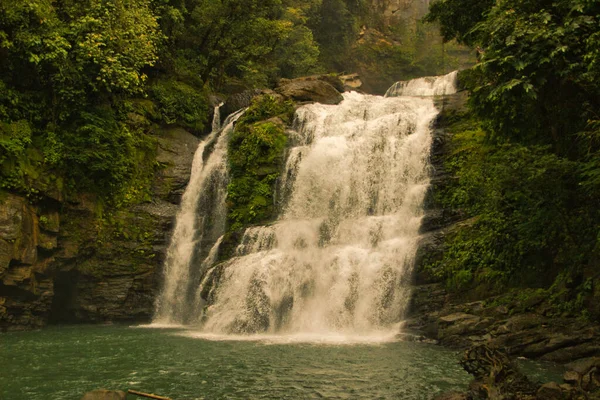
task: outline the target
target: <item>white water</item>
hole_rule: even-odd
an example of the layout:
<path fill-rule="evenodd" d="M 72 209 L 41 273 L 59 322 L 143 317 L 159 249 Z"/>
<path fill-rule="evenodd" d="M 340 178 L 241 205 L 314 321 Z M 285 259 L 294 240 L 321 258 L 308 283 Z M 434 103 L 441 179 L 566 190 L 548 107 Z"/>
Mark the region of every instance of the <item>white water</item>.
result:
<path fill-rule="evenodd" d="M 441 96 L 455 93 L 458 71 L 454 71 L 444 76 L 438 77 L 425 77 L 407 81 L 401 81 L 397 82 L 386 92 L 385 97 L 412 96 Z"/>
<path fill-rule="evenodd" d="M 334 338 L 333 342 L 347 338 L 372 337 L 379 341 L 391 338 L 398 329 L 410 297 L 409 282 L 419 237 L 418 233 L 423 213 L 422 205 L 429 183 L 428 163 L 431 144 L 431 124 L 438 112 L 431 97 L 385 97 L 362 95 L 354 92 L 344 94 L 344 101 L 338 106 L 314 104 L 298 108 L 294 132 L 289 132 L 291 145 L 280 184 L 278 204 L 284 204 L 279 218 L 273 225 L 248 228 L 232 259 L 215 266 L 217 243 L 203 261 L 190 266 L 190 257 L 181 257 L 182 263 L 205 272 L 192 299 L 187 296 L 186 305 L 177 304 L 183 299 L 176 292 L 191 273 L 167 266 L 165 290 L 162 296 L 170 306 L 162 309 L 155 322 L 179 323 L 194 320 L 201 323 L 199 337 L 220 339 L 230 334 L 244 334 L 251 338 L 285 335 L 289 338 Z M 454 93 L 455 74 L 437 78 L 427 78 L 395 85 L 404 88 L 391 94 L 409 92 L 412 96 L 437 95 L 441 89 L 445 94 Z M 185 249 L 190 239 L 182 237 L 176 229 L 172 247 Z M 177 314 L 185 308 L 194 315 Z"/>
<path fill-rule="evenodd" d="M 206 242 L 214 241 L 224 233 L 226 216 L 225 201 L 228 177 L 227 168 L 227 136 L 239 116 L 239 112 L 229 117 L 222 130 L 220 124 L 219 107 L 215 108 L 211 134 L 200 144 L 195 154 L 189 183 L 182 198 L 180 209 L 177 215 L 175 227 L 167 254 L 164 271 L 165 279 L 162 291 L 156 302 L 154 322 L 158 324 L 177 324 L 187 321 L 191 300 L 196 288 L 191 287 L 194 282 L 194 269 L 190 267 L 198 256 L 202 259 L 207 249 Z M 205 154 L 209 150 L 210 155 Z"/>

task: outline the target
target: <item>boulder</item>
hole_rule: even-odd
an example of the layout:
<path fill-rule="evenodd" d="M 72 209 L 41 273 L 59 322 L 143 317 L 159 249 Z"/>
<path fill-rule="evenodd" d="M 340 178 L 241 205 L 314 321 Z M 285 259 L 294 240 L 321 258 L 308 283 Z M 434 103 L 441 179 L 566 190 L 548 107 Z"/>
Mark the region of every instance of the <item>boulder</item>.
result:
<path fill-rule="evenodd" d="M 460 363 L 467 372 L 475 377 L 475 381 L 471 383 L 470 390 L 473 397 L 480 397 L 486 399 L 496 400 L 515 399 L 533 399 L 539 386 L 533 383 L 522 373 L 518 369 L 505 352 L 495 348 L 484 345 L 479 345 L 466 350 L 460 362 Z"/>
<path fill-rule="evenodd" d="M 285 97 L 293 100 L 297 102 L 315 102 L 332 105 L 334 104 L 338 104 L 344 100 L 340 93 L 334 86 L 327 82 L 322 80 L 306 80 L 298 79 L 296 80 L 288 81 L 284 83 L 276 89 L 276 92 Z"/>
<path fill-rule="evenodd" d="M 96 390 L 86 393 L 80 400 L 126 400 L 126 393 L 122 391 L 114 391 L 102 389 L 98 389 L 100 390 Z"/>
<path fill-rule="evenodd" d="M 231 114 L 243 108 L 249 107 L 251 103 L 254 98 L 262 93 L 262 90 L 258 89 L 252 89 L 237 93 L 232 95 L 228 98 L 220 109 L 220 116 L 222 122 Z"/>
<path fill-rule="evenodd" d="M 536 394 L 536 399 L 543 400 L 567 400 L 571 398 L 569 394 L 565 393 L 562 389 L 558 384 L 554 382 L 550 382 L 543 385 L 539 388 Z"/>
<path fill-rule="evenodd" d="M 301 77 L 293 79 L 286 79 L 284 78 L 279 81 L 278 87 L 284 86 L 290 83 L 295 82 L 321 81 L 326 82 L 333 86 L 338 92 L 342 93 L 346 91 L 345 84 L 342 76 L 331 74 L 324 74 L 320 75 L 316 75 Z"/>
<path fill-rule="evenodd" d="M 339 77 L 342 83 L 344 91 L 358 91 L 362 87 L 363 83 L 359 75 L 360 74 L 351 74 L 347 75 L 343 75 Z"/>

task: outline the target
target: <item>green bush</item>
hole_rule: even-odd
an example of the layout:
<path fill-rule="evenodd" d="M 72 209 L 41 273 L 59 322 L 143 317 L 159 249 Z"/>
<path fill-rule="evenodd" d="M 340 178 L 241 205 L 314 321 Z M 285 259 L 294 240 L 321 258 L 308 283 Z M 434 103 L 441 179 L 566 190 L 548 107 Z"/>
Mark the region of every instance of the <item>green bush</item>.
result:
<path fill-rule="evenodd" d="M 151 85 L 150 92 L 152 97 L 158 104 L 163 121 L 168 124 L 176 124 L 186 128 L 197 134 L 201 132 L 205 127 L 210 110 L 207 93 L 203 90 L 199 90 L 180 81 L 174 80 L 160 80 L 155 82 Z"/>
<path fill-rule="evenodd" d="M 60 133 L 63 147 L 63 157 L 61 162 L 66 174 L 68 185 L 73 190 L 94 192 L 114 204 L 126 201 L 132 201 L 134 197 L 138 199 L 146 197 L 142 194 L 131 194 L 137 190 L 141 190 L 139 186 L 149 186 L 138 181 L 150 179 L 154 171 L 151 162 L 155 146 L 155 139 L 142 131 L 132 129 L 125 123 L 118 120 L 114 112 L 107 108 L 99 108 L 89 112 L 82 112 L 71 128 Z"/>
<path fill-rule="evenodd" d="M 287 139 L 284 122 L 290 122 L 293 115 L 294 109 L 291 103 L 283 102 L 272 96 L 265 95 L 255 99 L 250 107 L 238 122 L 229 142 L 229 160 L 231 181 L 228 186 L 227 206 L 230 231 L 234 231 L 248 225 L 256 224 L 267 221 L 274 217 L 275 210 L 274 203 L 274 186 L 282 171 Z"/>

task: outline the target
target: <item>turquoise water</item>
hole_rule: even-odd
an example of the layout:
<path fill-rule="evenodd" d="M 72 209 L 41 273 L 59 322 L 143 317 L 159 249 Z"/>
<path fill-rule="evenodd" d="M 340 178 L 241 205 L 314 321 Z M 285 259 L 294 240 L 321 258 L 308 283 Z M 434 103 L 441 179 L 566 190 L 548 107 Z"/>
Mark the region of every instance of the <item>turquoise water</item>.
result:
<path fill-rule="evenodd" d="M 301 339 L 274 337 L 256 341 L 223 340 L 219 337 L 201 338 L 181 329 L 148 329 L 120 326 L 71 326 L 49 328 L 40 331 L 0 335 L 0 400 L 28 400 L 79 399 L 87 391 L 99 388 L 127 390 L 132 389 L 168 396 L 175 400 L 198 399 L 430 399 L 438 392 L 465 389 L 470 377 L 457 365 L 458 354 L 436 346 L 404 342 L 387 342 L 371 344 L 303 343 Z"/>

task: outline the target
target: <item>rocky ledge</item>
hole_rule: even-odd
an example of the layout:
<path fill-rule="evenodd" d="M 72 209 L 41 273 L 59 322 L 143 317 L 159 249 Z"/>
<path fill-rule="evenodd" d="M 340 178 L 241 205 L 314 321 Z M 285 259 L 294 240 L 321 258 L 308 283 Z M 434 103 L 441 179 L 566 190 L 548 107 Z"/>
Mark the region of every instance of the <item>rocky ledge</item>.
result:
<path fill-rule="evenodd" d="M 480 301 L 465 302 L 455 295 L 449 294 L 440 283 L 415 286 L 411 309 L 410 317 L 406 322 L 406 329 L 448 347 L 460 349 L 482 344 L 504 349 L 511 356 L 519 356 L 561 363 L 566 363 L 600 354 L 600 326 L 582 319 L 548 315 L 551 309 L 543 296 L 537 296 L 535 290 L 521 290 Z"/>

